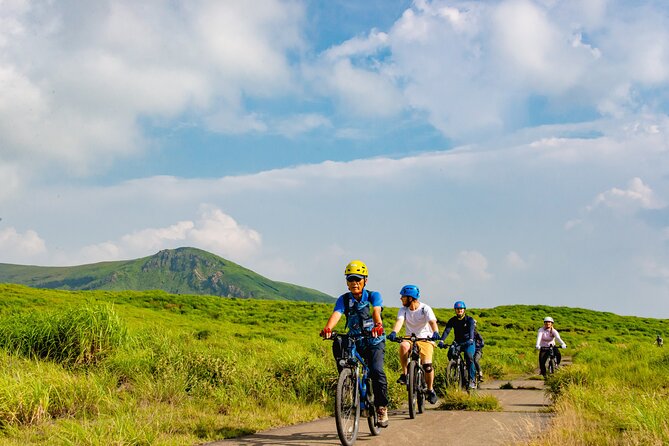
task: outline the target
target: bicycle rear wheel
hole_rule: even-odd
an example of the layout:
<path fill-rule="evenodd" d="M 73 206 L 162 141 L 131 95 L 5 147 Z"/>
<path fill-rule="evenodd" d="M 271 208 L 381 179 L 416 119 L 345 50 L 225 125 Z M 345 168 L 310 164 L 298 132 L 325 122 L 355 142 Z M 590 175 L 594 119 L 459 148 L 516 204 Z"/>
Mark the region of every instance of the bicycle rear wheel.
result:
<path fill-rule="evenodd" d="M 352 446 L 356 440 L 359 428 L 360 408 L 360 395 L 358 389 L 356 374 L 352 368 L 344 367 L 340 373 L 338 381 L 335 402 L 335 413 L 336 427 L 341 444 L 345 446 Z"/>
<path fill-rule="evenodd" d="M 416 361 L 410 361 L 408 366 L 407 379 L 408 382 L 407 386 L 408 396 L 409 416 L 411 419 L 415 418 L 417 402 L 417 394 L 418 390 L 417 383 L 417 378 Z"/>
<path fill-rule="evenodd" d="M 378 425 L 378 414 L 377 414 L 374 402 L 374 397 L 371 379 L 368 377 L 366 386 L 367 388 L 367 397 L 366 401 L 367 411 L 367 420 L 370 431 L 373 436 L 380 435 L 381 429 Z"/>

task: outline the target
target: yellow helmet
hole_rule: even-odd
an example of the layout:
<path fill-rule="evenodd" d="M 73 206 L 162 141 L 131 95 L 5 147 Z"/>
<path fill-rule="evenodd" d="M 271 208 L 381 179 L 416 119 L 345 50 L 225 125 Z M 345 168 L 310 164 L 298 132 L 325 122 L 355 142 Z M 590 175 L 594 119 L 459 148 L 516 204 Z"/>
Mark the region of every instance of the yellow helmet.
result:
<path fill-rule="evenodd" d="M 368 276 L 368 272 L 367 267 L 362 261 L 358 260 L 353 260 L 346 266 L 345 271 L 345 275 L 357 275 L 361 276 L 366 277 Z"/>

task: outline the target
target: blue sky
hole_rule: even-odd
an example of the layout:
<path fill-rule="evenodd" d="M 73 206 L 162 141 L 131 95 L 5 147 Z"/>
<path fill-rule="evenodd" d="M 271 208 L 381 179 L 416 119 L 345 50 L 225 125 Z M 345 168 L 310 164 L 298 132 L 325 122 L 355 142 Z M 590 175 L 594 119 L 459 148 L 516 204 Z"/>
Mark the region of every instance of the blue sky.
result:
<path fill-rule="evenodd" d="M 669 318 L 669 9 L 664 2 L 519 0 L 497 1 L 317 1 L 61 2 L 10 0 L 0 4 L 0 262 L 41 265 L 70 265 L 147 256 L 167 247 L 195 246 L 223 256 L 272 279 L 312 287 L 335 296 L 344 291 L 343 268 L 350 259 L 363 259 L 370 268 L 370 288 L 382 291 L 387 305 L 399 306 L 398 291 L 405 283 L 418 283 L 427 304 L 449 308 L 456 299 L 478 308 L 509 304 L 541 304 L 588 308 L 621 314 Z"/>

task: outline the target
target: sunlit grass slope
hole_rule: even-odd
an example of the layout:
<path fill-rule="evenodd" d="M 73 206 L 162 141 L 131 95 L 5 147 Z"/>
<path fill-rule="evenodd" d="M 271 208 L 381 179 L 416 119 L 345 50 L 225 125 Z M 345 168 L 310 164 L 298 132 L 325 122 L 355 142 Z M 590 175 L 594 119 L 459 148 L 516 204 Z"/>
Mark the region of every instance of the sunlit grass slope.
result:
<path fill-rule="evenodd" d="M 15 285 L 0 285 L 0 444 L 89 444 L 176 445 L 195 444 L 330 415 L 336 372 L 330 351 L 331 343 L 320 340 L 318 333 L 332 310 L 332 304 L 228 298 L 194 295 L 175 295 L 162 292 L 61 291 L 36 289 Z M 583 437 L 583 426 L 651 441 L 667 440 L 666 419 L 667 359 L 664 350 L 651 346 L 656 334 L 664 329 L 666 321 L 627 317 L 578 309 L 532 306 L 512 306 L 471 310 L 486 341 L 482 368 L 489 378 L 534 373 L 535 366 L 534 337 L 544 315 L 554 316 L 575 363 L 551 384 L 557 403 L 557 418 L 561 441 L 572 435 Z M 396 344 L 388 344 L 386 368 L 391 384 L 399 372 Z M 391 401 L 396 406 L 403 402 L 406 394 L 399 385 L 390 384 Z M 446 358 L 445 351 L 436 351 L 437 382 L 442 382 Z M 386 328 L 393 323 L 398 309 L 386 308 L 384 316 Z M 453 310 L 435 310 L 443 325 Z M 633 401 L 622 400 L 632 393 Z"/>

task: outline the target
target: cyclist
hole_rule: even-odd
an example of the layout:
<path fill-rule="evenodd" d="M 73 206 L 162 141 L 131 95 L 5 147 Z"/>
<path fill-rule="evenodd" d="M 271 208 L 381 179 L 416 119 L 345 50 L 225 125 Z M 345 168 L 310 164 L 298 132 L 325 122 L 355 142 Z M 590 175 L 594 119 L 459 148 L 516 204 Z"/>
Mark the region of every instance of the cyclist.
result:
<path fill-rule="evenodd" d="M 389 341 L 395 341 L 397 333 L 406 321 L 406 335 L 414 334 L 420 338 L 431 338 L 435 340 L 439 340 L 439 334 L 436 317 L 431 307 L 424 303 L 419 301 L 420 295 L 419 288 L 415 285 L 404 285 L 400 291 L 402 306 L 398 312 L 397 319 L 392 331 L 388 336 Z M 422 365 L 425 375 L 425 380 L 428 390 L 427 399 L 432 404 L 437 403 L 437 395 L 433 389 L 434 377 L 434 370 L 432 364 L 434 342 L 418 341 Z M 402 368 L 402 373 L 397 381 L 400 384 L 407 385 L 407 369 L 411 345 L 409 341 L 405 340 L 400 343 L 399 357 Z"/>
<path fill-rule="evenodd" d="M 475 348 L 474 337 L 476 322 L 472 317 L 466 315 L 466 304 L 462 301 L 456 301 L 454 304 L 455 316 L 450 318 L 442 335 L 441 340 L 438 345 L 441 349 L 445 347 L 444 342 L 451 330 L 454 329 L 454 343 L 459 344 L 466 355 L 466 361 L 469 372 L 469 387 L 475 389 L 476 387 L 476 367 L 474 361 Z"/>
<path fill-rule="evenodd" d="M 474 361 L 476 372 L 478 375 L 479 381 L 483 382 L 483 376 L 482 371 L 480 365 L 480 360 L 482 356 L 482 350 L 484 346 L 484 342 L 479 332 L 475 329 L 474 335 L 475 347 Z"/>
<path fill-rule="evenodd" d="M 656 340 L 657 345 L 658 347 L 662 347 L 663 345 L 663 339 L 660 334 L 658 334 Z"/>
<path fill-rule="evenodd" d="M 331 338 L 332 330 L 338 323 L 342 315 L 346 315 L 346 325 L 349 334 L 357 334 L 366 333 L 372 335 L 362 339 L 355 345 L 369 367 L 378 419 L 379 427 L 388 427 L 387 403 L 387 380 L 384 370 L 385 338 L 381 316 L 383 302 L 381 293 L 365 289 L 368 279 L 368 270 L 366 264 L 359 260 L 353 260 L 345 268 L 346 281 L 349 292 L 342 294 L 335 303 L 334 310 L 320 334 L 324 338 Z M 335 342 L 333 346 L 333 353 L 338 364 L 344 352 L 345 347 Z"/>
<path fill-rule="evenodd" d="M 550 352 L 545 347 L 556 346 L 556 340 L 561 344 L 561 348 L 566 348 L 567 346 L 561 338 L 557 330 L 553 327 L 554 321 L 552 317 L 544 317 L 544 326 L 539 329 L 536 342 L 536 349 L 539 350 L 539 360 L 540 372 L 542 376 L 546 377 L 546 361 L 548 360 Z M 561 355 L 558 349 L 555 349 L 556 362 L 559 366 L 561 359 Z"/>

